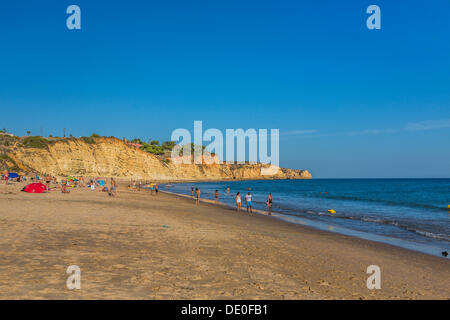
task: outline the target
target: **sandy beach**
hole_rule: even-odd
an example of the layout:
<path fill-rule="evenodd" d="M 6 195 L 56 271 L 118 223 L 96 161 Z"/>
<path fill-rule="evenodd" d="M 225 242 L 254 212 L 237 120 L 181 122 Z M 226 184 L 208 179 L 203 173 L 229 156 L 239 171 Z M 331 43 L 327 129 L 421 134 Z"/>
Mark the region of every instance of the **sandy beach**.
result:
<path fill-rule="evenodd" d="M 154 196 L 145 191 L 129 191 L 120 185 L 117 198 L 112 198 L 102 192 L 79 189 L 72 190 L 70 194 L 63 194 L 58 191 L 41 194 L 28 194 L 20 191 L 24 184 L 0 185 L 0 299 L 450 299 L 450 265 L 448 259 L 436 257 L 387 245 L 299 226 L 261 215 L 242 213 L 209 203 L 202 203 L 197 207 L 193 200 L 164 193 Z M 369 290 L 366 285 L 368 265 L 378 265 L 381 270 L 381 290 Z M 68 290 L 66 268 L 75 264 L 81 268 L 81 290 Z"/>

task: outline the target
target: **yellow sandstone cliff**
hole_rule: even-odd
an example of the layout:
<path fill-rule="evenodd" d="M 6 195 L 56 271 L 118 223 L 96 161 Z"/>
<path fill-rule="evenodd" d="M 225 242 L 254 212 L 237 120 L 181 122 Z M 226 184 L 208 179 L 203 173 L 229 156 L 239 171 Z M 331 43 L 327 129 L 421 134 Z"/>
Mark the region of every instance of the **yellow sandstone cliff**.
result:
<path fill-rule="evenodd" d="M 260 164 L 203 164 L 199 165 L 191 164 L 174 164 L 168 159 L 160 159 L 154 155 L 128 145 L 124 142 L 116 138 L 95 138 L 95 143 L 88 143 L 80 139 L 73 138 L 49 143 L 44 147 L 31 147 L 22 145 L 18 142 L 4 152 L 9 161 L 14 163 L 22 171 L 28 171 L 32 170 L 43 173 L 59 176 L 71 175 L 76 176 L 94 176 L 175 181 L 188 180 L 217 180 L 250 179 L 310 179 L 311 175 L 306 170 L 280 169 L 273 175 L 261 175 L 261 168 L 269 166 Z"/>

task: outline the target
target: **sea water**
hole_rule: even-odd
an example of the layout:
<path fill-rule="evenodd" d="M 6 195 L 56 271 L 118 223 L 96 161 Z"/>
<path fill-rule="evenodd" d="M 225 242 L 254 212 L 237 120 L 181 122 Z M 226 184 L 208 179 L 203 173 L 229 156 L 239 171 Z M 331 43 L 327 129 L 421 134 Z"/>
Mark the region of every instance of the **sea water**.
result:
<path fill-rule="evenodd" d="M 450 179 L 314 179 L 310 180 L 273 180 L 185 183 L 176 184 L 169 188 L 163 190 L 190 195 L 192 187 L 201 189 L 201 198 L 214 199 L 215 190 L 219 190 L 219 202 L 235 207 L 235 195 L 240 190 L 243 201 L 243 208 L 245 212 L 245 197 L 250 187 L 253 198 L 252 204 L 255 209 L 267 210 L 266 201 L 269 193 L 273 194 L 273 217 L 294 223 L 306 225 L 321 229 L 345 234 L 399 246 L 435 255 L 441 255 L 441 251 L 449 251 L 450 247 L 450 185 Z M 334 209 L 337 213 L 329 213 L 330 209 Z M 231 193 L 225 192 L 228 186 Z"/>

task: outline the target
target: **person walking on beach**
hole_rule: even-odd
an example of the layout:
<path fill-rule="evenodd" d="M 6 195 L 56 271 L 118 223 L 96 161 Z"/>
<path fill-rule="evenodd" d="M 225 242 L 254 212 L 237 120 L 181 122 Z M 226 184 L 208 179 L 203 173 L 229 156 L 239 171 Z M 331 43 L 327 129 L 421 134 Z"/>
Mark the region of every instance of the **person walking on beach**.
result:
<path fill-rule="evenodd" d="M 200 204 L 199 203 L 200 195 L 200 189 L 196 188 L 195 190 L 196 198 L 196 205 Z"/>
<path fill-rule="evenodd" d="M 236 201 L 237 211 L 240 212 L 241 210 L 241 196 L 239 191 L 236 195 Z"/>
<path fill-rule="evenodd" d="M 271 193 L 269 193 L 266 204 L 267 204 L 268 211 L 268 215 L 271 215 L 272 207 L 273 198 Z"/>
<path fill-rule="evenodd" d="M 248 213 L 250 209 L 250 213 L 252 213 L 252 196 L 250 192 L 248 192 L 249 193 L 245 196 L 247 211 Z"/>
<path fill-rule="evenodd" d="M 219 197 L 219 193 L 217 189 L 215 192 L 215 201 L 217 202 Z"/>

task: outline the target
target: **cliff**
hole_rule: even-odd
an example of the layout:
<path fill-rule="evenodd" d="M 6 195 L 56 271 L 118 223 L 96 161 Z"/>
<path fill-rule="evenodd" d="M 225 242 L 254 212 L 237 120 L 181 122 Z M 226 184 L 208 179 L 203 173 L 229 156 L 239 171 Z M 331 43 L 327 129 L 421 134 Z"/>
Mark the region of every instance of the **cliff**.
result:
<path fill-rule="evenodd" d="M 189 180 L 222 180 L 245 179 L 310 179 L 311 175 L 306 170 L 278 169 L 276 174 L 267 176 L 261 174 L 261 168 L 269 166 L 260 164 L 203 164 L 199 165 L 191 164 L 174 164 L 168 159 L 163 159 L 133 146 L 127 144 L 121 140 L 111 137 L 77 139 L 73 138 L 61 139 L 47 139 L 39 138 L 38 142 L 29 143 L 25 138 L 18 138 L 0 147 L 2 149 L 0 161 L 3 161 L 3 166 L 26 172 L 31 170 L 56 176 L 94 176 L 174 181 Z"/>

